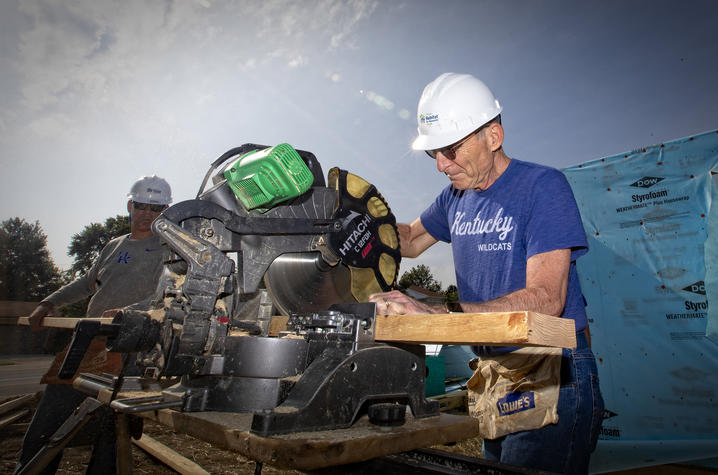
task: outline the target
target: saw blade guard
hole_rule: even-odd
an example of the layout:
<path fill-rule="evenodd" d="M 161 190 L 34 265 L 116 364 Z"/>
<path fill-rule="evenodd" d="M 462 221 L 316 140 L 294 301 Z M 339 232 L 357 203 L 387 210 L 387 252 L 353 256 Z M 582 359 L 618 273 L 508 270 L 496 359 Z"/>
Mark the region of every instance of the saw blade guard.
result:
<path fill-rule="evenodd" d="M 276 257 L 264 276 L 264 281 L 275 307 L 284 315 L 324 310 L 334 303 L 366 302 L 371 294 L 391 290 L 396 284 L 400 261 L 399 240 L 395 219 L 386 201 L 373 185 L 360 177 L 344 170 L 333 168 L 328 174 L 327 190 L 334 190 L 336 197 L 331 219 L 341 222 L 341 229 L 323 235 L 317 243 L 318 252 L 289 253 Z"/>

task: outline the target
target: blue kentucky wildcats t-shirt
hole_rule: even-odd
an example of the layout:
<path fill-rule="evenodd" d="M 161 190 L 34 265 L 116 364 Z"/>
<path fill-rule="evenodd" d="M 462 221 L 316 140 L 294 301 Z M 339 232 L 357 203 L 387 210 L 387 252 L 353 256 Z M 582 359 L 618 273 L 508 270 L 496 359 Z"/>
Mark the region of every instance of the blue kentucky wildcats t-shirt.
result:
<path fill-rule="evenodd" d="M 431 206 L 421 214 L 421 221 L 425 229 L 438 240 L 451 243 L 453 254 L 459 298 L 463 302 L 481 302 L 490 300 L 525 287 L 526 260 L 533 255 L 559 249 L 572 249 L 566 304 L 561 317 L 575 319 L 577 332 L 586 327 L 585 303 L 581 290 L 575 263 L 577 258 L 587 252 L 587 241 L 573 193 L 564 175 L 556 169 L 537 164 L 512 159 L 504 173 L 486 191 L 458 190 L 451 185 L 444 189 Z"/>

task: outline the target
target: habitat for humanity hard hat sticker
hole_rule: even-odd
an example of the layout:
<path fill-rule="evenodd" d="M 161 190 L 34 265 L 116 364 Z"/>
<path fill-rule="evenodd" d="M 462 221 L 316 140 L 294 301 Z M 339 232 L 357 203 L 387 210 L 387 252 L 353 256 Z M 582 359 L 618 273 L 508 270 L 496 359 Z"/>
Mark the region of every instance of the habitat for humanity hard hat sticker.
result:
<path fill-rule="evenodd" d="M 424 125 L 430 125 L 435 122 L 438 122 L 439 118 L 439 114 L 426 113 L 428 114 L 420 114 L 419 117 L 420 123 Z"/>

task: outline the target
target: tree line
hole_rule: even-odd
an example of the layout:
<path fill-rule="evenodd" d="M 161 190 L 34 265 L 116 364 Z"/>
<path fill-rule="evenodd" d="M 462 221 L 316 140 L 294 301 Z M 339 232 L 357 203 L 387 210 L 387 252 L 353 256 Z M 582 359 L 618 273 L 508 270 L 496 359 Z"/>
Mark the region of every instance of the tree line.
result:
<path fill-rule="evenodd" d="M 442 288 L 442 283 L 435 278 L 428 266 L 420 264 L 403 273 L 398 282 L 398 288 L 403 291 L 412 286 L 416 286 L 434 292 L 444 294 L 444 300 L 450 302 L 458 300 L 458 290 L 456 286 L 452 284 L 445 289 Z"/>
<path fill-rule="evenodd" d="M 80 275 L 88 271 L 104 246 L 112 239 L 130 232 L 129 217 L 118 215 L 105 220 L 104 224 L 98 223 L 91 223 L 78 233 L 73 235 L 67 252 L 73 259 L 72 267 L 62 272 L 54 263 L 47 247 L 47 237 L 38 221 L 32 222 L 16 217 L 5 220 L 0 226 L 0 300 L 27 301 L 39 301 L 61 286 L 70 282 Z M 84 315 L 87 302 L 80 302 L 66 308 L 63 312 L 76 316 Z"/>

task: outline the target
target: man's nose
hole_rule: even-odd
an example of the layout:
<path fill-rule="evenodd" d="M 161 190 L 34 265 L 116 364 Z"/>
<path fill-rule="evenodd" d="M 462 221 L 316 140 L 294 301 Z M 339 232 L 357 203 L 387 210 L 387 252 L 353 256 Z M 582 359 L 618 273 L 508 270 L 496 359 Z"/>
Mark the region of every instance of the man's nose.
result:
<path fill-rule="evenodd" d="M 451 161 L 447 158 L 445 156 L 442 152 L 438 152 L 435 159 L 436 161 L 436 166 L 438 171 L 442 173 L 444 173 L 446 169 L 449 165 Z"/>

